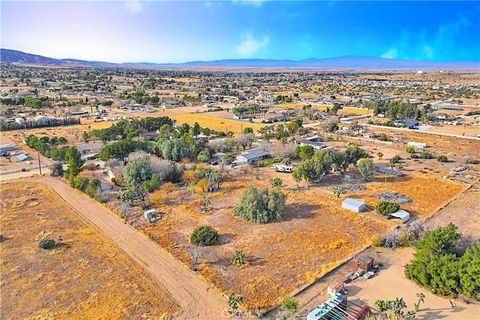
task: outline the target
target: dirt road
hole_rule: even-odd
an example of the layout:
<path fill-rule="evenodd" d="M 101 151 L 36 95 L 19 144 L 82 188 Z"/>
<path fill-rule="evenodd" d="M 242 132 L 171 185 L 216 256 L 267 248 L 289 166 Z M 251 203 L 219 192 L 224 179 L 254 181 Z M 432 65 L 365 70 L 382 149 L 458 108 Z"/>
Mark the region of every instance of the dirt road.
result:
<path fill-rule="evenodd" d="M 108 237 L 112 240 L 147 272 L 151 274 L 165 288 L 181 307 L 182 311 L 173 318 L 178 319 L 219 319 L 226 318 L 224 311 L 227 307 L 225 300 L 218 295 L 209 285 L 150 240 L 137 232 L 95 201 L 78 191 L 71 188 L 61 180 L 48 177 L 34 179 L 46 184 L 82 216 L 89 221 Z"/>

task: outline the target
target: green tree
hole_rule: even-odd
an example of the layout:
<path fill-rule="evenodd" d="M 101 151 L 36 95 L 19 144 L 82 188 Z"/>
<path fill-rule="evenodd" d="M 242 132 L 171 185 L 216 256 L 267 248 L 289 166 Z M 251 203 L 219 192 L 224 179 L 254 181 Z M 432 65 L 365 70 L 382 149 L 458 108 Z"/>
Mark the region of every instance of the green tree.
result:
<path fill-rule="evenodd" d="M 196 137 L 201 133 L 201 128 L 198 122 L 195 122 L 193 127 L 192 128 L 192 135 Z"/>
<path fill-rule="evenodd" d="M 377 158 L 378 156 L 379 160 L 383 160 L 382 159 L 384 155 L 382 152 L 377 152 Z"/>
<path fill-rule="evenodd" d="M 335 196 L 338 198 L 343 194 L 345 194 L 347 191 L 345 187 L 340 185 L 341 186 L 336 186 L 332 187 L 332 190 Z"/>
<path fill-rule="evenodd" d="M 383 201 L 378 204 L 377 204 L 376 208 L 377 212 L 383 215 L 388 215 L 392 213 L 396 212 L 400 209 L 400 205 L 397 203 L 385 201 Z"/>
<path fill-rule="evenodd" d="M 69 147 L 65 155 L 65 161 L 66 159 L 68 165 L 67 172 L 67 176 L 70 182 L 70 185 L 73 186 L 74 182 L 74 177 L 82 170 L 84 162 L 81 158 L 81 155 L 79 151 L 74 147 Z"/>
<path fill-rule="evenodd" d="M 124 168 L 123 173 L 123 177 L 126 185 L 128 189 L 133 190 L 139 188 L 143 188 L 143 183 L 148 180 L 152 179 L 152 171 L 149 160 L 148 156 L 143 156 L 129 162 Z"/>
<path fill-rule="evenodd" d="M 239 203 L 233 210 L 234 215 L 239 217 L 244 220 L 256 223 L 267 223 L 280 220 L 283 216 L 284 207 L 286 198 L 284 194 L 275 189 L 258 189 L 254 187 L 250 187 L 245 190 Z"/>
<path fill-rule="evenodd" d="M 302 161 L 306 160 L 310 158 L 314 155 L 315 151 L 315 149 L 310 145 L 306 145 L 304 146 L 300 146 L 296 148 L 296 152 L 298 156 Z"/>
<path fill-rule="evenodd" d="M 364 181 L 371 181 L 374 173 L 375 167 L 372 160 L 368 158 L 363 158 L 359 160 L 358 159 L 357 166 L 359 171 Z"/>
<path fill-rule="evenodd" d="M 460 258 L 459 263 L 459 267 L 458 271 L 460 279 L 460 283 L 464 293 L 469 297 L 473 299 L 477 299 L 480 298 L 480 243 L 477 241 L 467 249 L 464 255 Z"/>
<path fill-rule="evenodd" d="M 190 242 L 195 245 L 204 246 L 208 246 L 217 244 L 219 239 L 219 236 L 216 230 L 209 226 L 198 226 L 192 233 L 190 238 Z"/>

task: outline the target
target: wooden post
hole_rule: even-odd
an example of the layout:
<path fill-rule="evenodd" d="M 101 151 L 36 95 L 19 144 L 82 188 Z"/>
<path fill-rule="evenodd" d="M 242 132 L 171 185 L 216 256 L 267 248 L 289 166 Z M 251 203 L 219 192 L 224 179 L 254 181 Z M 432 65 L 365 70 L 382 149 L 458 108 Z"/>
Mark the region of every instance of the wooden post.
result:
<path fill-rule="evenodd" d="M 42 175 L 41 167 L 40 156 L 39 152 L 37 151 L 38 160 L 39 174 Z"/>

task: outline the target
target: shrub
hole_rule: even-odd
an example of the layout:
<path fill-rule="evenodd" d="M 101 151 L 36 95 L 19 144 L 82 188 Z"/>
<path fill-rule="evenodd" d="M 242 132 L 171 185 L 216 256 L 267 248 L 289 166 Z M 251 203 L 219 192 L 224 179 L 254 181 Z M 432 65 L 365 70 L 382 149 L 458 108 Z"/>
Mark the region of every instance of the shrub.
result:
<path fill-rule="evenodd" d="M 298 303 L 294 298 L 290 297 L 286 297 L 282 302 L 281 308 L 284 310 L 294 313 L 297 311 L 298 307 Z"/>
<path fill-rule="evenodd" d="M 237 265 L 244 265 L 245 263 L 245 259 L 246 257 L 244 252 L 240 250 L 236 250 L 233 255 L 232 262 L 232 264 Z"/>
<path fill-rule="evenodd" d="M 218 242 L 219 238 L 217 231 L 215 231 L 212 227 L 208 226 L 198 226 L 192 233 L 190 238 L 190 242 L 195 245 L 206 246 L 214 245 Z"/>
<path fill-rule="evenodd" d="M 265 165 L 265 166 L 269 166 L 275 164 L 277 161 L 277 159 L 273 158 L 269 158 L 271 159 L 266 159 L 263 161 Z"/>
<path fill-rule="evenodd" d="M 88 196 L 92 198 L 96 198 L 98 189 L 99 188 L 101 184 L 100 180 L 96 179 L 92 179 L 88 185 L 85 190 L 85 192 Z"/>
<path fill-rule="evenodd" d="M 43 239 L 39 241 L 39 247 L 40 249 L 49 250 L 53 249 L 56 245 L 56 242 L 54 240 L 50 239 Z"/>
<path fill-rule="evenodd" d="M 83 192 L 84 192 L 87 187 L 89 183 L 89 179 L 83 176 L 81 176 L 76 179 L 75 180 L 75 188 Z"/>
<path fill-rule="evenodd" d="M 271 178 L 270 180 L 270 184 L 274 187 L 281 187 L 283 183 L 283 181 L 279 178 Z"/>
<path fill-rule="evenodd" d="M 400 209 L 400 205 L 394 202 L 382 201 L 376 207 L 377 212 L 383 215 L 387 215 L 395 212 L 399 210 Z"/>
<path fill-rule="evenodd" d="M 280 220 L 283 215 L 285 200 L 285 195 L 276 189 L 259 189 L 252 187 L 248 187 L 243 194 L 239 204 L 233 209 L 233 214 L 244 220 L 256 223 L 267 223 Z"/>
<path fill-rule="evenodd" d="M 243 301 L 243 297 L 240 295 L 233 292 L 230 292 L 228 296 L 228 304 L 230 308 L 231 311 L 234 311 L 238 309 L 238 305 Z"/>
<path fill-rule="evenodd" d="M 414 152 L 416 151 L 414 146 L 407 146 L 406 151 L 410 154 L 416 153 Z"/>
<path fill-rule="evenodd" d="M 421 157 L 419 158 L 426 159 L 433 159 L 433 155 L 427 151 L 422 151 L 419 156 Z"/>
<path fill-rule="evenodd" d="M 161 181 L 157 176 L 153 176 L 150 180 L 145 181 L 144 186 L 146 191 L 150 193 L 158 189 L 161 185 Z"/>
<path fill-rule="evenodd" d="M 373 238 L 372 242 L 373 246 L 378 247 L 382 247 L 384 243 L 384 241 L 382 237 L 381 236 L 377 236 Z"/>
<path fill-rule="evenodd" d="M 440 162 L 448 162 L 448 160 L 447 156 L 443 155 L 441 155 L 437 157 L 437 161 Z"/>

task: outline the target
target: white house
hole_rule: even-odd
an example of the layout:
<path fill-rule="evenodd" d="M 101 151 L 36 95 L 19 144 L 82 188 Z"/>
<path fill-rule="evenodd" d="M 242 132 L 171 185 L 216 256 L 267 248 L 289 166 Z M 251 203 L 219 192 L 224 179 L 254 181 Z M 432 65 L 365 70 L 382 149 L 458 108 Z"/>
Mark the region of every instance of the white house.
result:
<path fill-rule="evenodd" d="M 269 148 L 267 147 L 259 147 L 251 149 L 250 149 L 243 152 L 239 155 L 237 155 L 235 162 L 237 165 L 240 164 L 249 164 L 254 163 L 258 161 L 267 159 L 271 157 L 271 153 Z"/>

